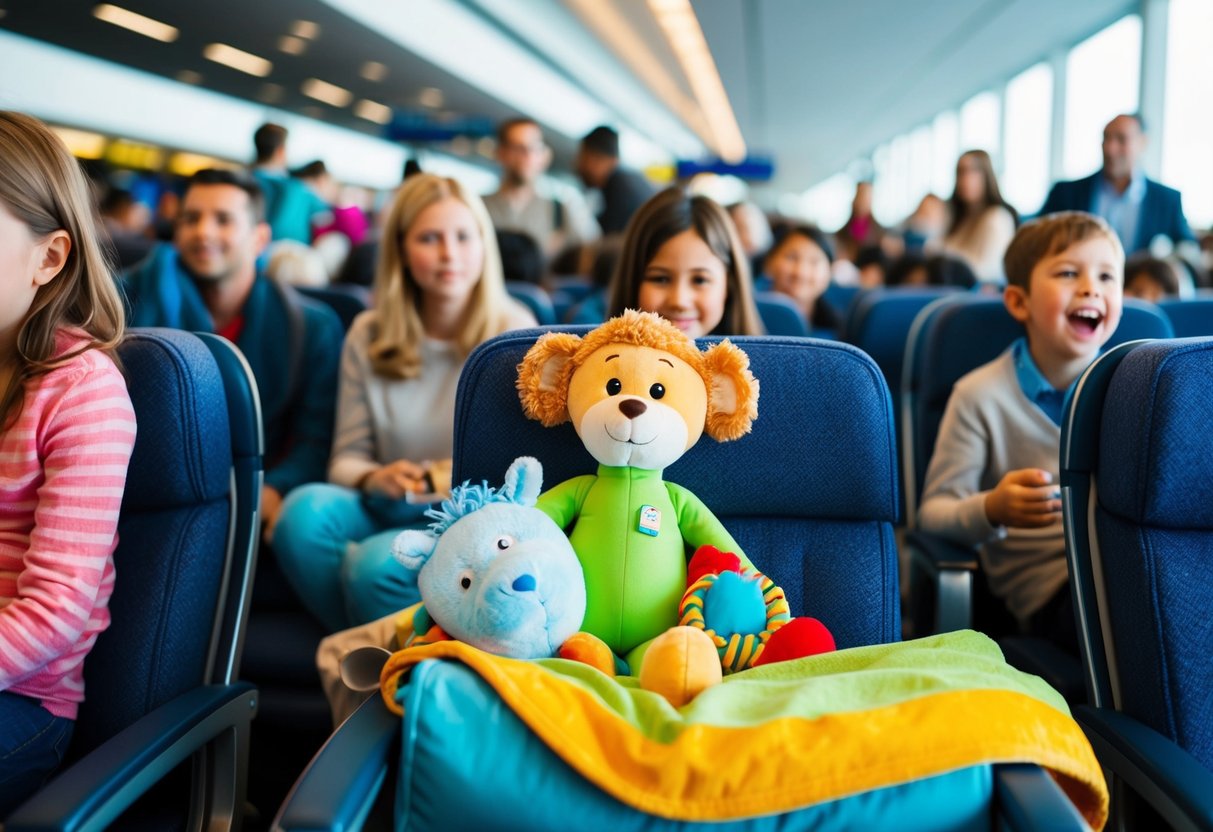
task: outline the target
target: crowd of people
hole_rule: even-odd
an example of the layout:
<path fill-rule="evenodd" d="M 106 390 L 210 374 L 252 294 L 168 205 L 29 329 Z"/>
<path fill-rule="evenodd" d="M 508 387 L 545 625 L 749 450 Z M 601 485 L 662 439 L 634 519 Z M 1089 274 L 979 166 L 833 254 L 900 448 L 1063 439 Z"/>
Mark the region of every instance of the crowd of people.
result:
<path fill-rule="evenodd" d="M 834 232 L 765 214 L 747 202 L 725 207 L 680 185 L 659 191 L 619 161 L 619 135 L 603 126 L 583 137 L 575 172 L 601 199 L 597 218 L 582 200 L 556 199 L 541 186 L 553 158 L 539 123 L 523 117 L 502 123 L 496 138 L 501 187 L 482 199 L 455 180 L 414 169 L 375 219 L 331 179 L 322 162 L 287 170 L 287 130 L 274 124 L 258 129 L 250 168 L 198 171 L 155 212 L 117 187 L 94 199 L 81 168 L 51 131 L 29 116 L 3 112 L 0 117 L 0 503 L 0 795 L 25 794 L 59 764 L 83 690 L 82 662 L 107 619 L 118 510 L 136 424 L 113 352 L 127 326 L 160 326 L 221 333 L 245 353 L 261 394 L 267 453 L 262 505 L 265 543 L 303 606 L 331 633 L 366 624 L 419 600 L 415 580 L 391 563 L 390 544 L 398 530 L 427 523 L 422 512 L 450 488 L 455 390 L 464 361 L 478 344 L 504 331 L 536 325 L 534 313 L 509 295 L 511 280 L 551 286 L 557 275 L 581 275 L 598 319 L 633 307 L 659 314 L 690 336 L 764 334 L 756 298 L 769 291 L 786 295 L 814 334 L 837 334 L 845 313 L 825 297 L 831 285 L 880 286 L 938 284 L 999 290 L 1026 337 L 958 384 L 943 421 L 920 512 L 922 527 L 981 547 L 990 584 L 1023 628 L 1075 650 L 1056 484 L 1062 401 L 1075 380 L 1116 329 L 1125 294 L 1157 300 L 1209 282 L 1201 263 L 1155 256 L 1159 237 L 1175 245 L 1194 240 L 1176 193 L 1141 174 L 1145 129 L 1137 115 L 1118 115 L 1104 130 L 1102 170 L 1053 188 L 1038 217 L 1025 222 L 1001 195 L 991 158 L 979 149 L 961 154 L 951 197 L 928 196 L 906 222 L 886 228 L 872 214 L 872 184 L 859 182 L 848 221 Z M 367 286 L 372 301 L 347 329 L 332 308 L 293 287 L 333 281 Z M 95 485 L 86 498 L 66 494 L 83 480 Z"/>

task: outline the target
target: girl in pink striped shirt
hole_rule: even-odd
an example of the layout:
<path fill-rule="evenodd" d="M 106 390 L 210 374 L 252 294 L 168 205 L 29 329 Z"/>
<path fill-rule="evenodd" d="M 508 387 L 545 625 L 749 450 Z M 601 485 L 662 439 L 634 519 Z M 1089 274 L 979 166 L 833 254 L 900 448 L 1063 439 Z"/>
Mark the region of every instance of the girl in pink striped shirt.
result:
<path fill-rule="evenodd" d="M 112 355 L 123 334 L 124 316 L 114 279 L 99 246 L 89 190 L 76 160 L 47 126 L 23 114 L 0 111 L 0 820 L 58 767 L 67 749 L 79 702 L 84 698 L 82 664 L 100 632 L 108 626 L 118 515 L 135 435 L 135 420 L 126 386 Z"/>

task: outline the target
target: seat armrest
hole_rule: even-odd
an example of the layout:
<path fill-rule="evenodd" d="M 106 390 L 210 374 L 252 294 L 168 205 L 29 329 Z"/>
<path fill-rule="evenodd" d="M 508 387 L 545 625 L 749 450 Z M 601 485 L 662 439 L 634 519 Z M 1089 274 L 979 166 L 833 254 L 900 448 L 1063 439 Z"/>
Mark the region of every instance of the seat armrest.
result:
<path fill-rule="evenodd" d="M 55 829 L 60 830 L 97 829 L 105 828 L 167 773 L 224 732 L 234 729 L 246 735 L 257 708 L 257 690 L 250 684 L 242 682 L 229 685 L 209 685 L 190 690 L 147 714 L 67 768 L 10 815 L 4 825 L 6 832 Z"/>
<path fill-rule="evenodd" d="M 934 586 L 935 607 L 932 633 L 939 633 L 971 628 L 973 619 L 973 580 L 978 568 L 977 553 L 975 549 L 943 537 L 920 531 L 908 532 L 906 540 L 911 552 L 911 570 L 926 576 Z"/>
<path fill-rule="evenodd" d="M 382 787 L 393 756 L 399 754 L 401 719 L 389 711 L 380 695 L 373 695 L 342 723 L 312 759 L 293 787 L 274 820 L 272 830 L 358 829 L 370 811 Z"/>
<path fill-rule="evenodd" d="M 1085 706 L 1074 708 L 1074 716 L 1086 734 L 1101 764 L 1141 797 L 1174 829 L 1213 829 L 1213 774 L 1189 753 L 1161 734 L 1130 716 L 1105 708 Z"/>
<path fill-rule="evenodd" d="M 934 574 L 944 571 L 964 571 L 973 572 L 978 569 L 977 549 L 941 536 L 919 530 L 907 533 L 906 539 L 912 550 L 917 562 Z"/>
<path fill-rule="evenodd" d="M 1014 832 L 1035 832 L 1039 830 L 1088 830 L 1089 826 L 1055 781 L 1038 765 L 1022 764 L 1003 764 L 994 766 L 995 809 L 1001 824 L 996 827 Z"/>

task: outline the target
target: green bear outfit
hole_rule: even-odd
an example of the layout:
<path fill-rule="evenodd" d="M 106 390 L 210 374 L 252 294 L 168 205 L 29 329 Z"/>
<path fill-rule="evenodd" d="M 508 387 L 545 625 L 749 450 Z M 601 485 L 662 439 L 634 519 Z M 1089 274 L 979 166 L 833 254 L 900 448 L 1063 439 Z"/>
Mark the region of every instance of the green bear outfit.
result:
<path fill-rule="evenodd" d="M 569 538 L 586 574 L 587 606 L 582 629 L 602 639 L 619 655 L 626 655 L 632 668 L 638 668 L 639 653 L 633 652 L 678 622 L 678 606 L 686 587 L 688 545 L 691 552 L 704 544 L 737 554 L 744 566 L 752 566 L 737 543 L 705 504 L 686 488 L 662 480 L 663 471 L 599 465 L 597 475 L 585 475 L 565 481 L 539 496 L 536 506 L 564 529 L 575 523 Z M 641 530 L 641 510 L 647 506 L 660 511 L 660 521 L 656 536 Z"/>

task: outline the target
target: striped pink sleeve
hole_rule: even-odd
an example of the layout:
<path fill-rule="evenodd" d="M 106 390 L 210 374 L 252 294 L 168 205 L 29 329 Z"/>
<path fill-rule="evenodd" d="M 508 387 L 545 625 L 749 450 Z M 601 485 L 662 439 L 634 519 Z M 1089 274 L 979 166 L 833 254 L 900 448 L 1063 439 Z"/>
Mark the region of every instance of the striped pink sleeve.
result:
<path fill-rule="evenodd" d="M 0 690 L 43 670 L 73 677 L 97 636 L 109 624 L 108 602 L 114 583 L 112 556 L 117 540 L 117 522 L 135 435 L 135 418 L 124 379 L 108 357 L 90 350 L 79 363 L 48 374 L 37 388 L 29 390 L 15 429 L 26 430 L 43 475 L 31 481 L 32 499 L 33 525 L 12 601 L 0 611 Z"/>

